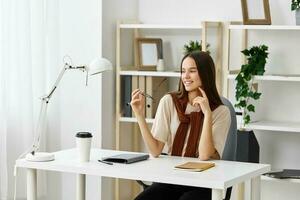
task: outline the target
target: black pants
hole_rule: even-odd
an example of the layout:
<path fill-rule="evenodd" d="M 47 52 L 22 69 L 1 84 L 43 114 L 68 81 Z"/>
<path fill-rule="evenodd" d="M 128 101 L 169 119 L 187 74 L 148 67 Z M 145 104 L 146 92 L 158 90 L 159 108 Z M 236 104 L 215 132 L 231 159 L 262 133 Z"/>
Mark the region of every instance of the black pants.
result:
<path fill-rule="evenodd" d="M 187 186 L 176 185 L 159 183 L 153 183 L 152 185 L 147 188 L 134 199 L 137 200 L 211 200 L 211 190 L 212 189 Z"/>

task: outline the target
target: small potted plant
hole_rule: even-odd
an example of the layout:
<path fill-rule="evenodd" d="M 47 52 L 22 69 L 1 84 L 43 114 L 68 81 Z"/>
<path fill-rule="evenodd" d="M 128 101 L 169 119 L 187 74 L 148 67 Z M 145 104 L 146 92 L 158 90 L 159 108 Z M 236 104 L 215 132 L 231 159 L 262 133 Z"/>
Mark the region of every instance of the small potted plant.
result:
<path fill-rule="evenodd" d="M 236 83 L 235 94 L 236 102 L 235 107 L 240 109 L 242 114 L 242 119 L 241 126 L 238 131 L 237 136 L 238 139 L 237 144 L 237 160 L 241 161 L 252 162 L 259 162 L 259 146 L 254 133 L 253 130 L 247 130 L 245 126 L 251 122 L 250 112 L 255 112 L 255 106 L 249 100 L 258 100 L 262 94 L 255 90 L 253 83 L 255 75 L 263 75 L 265 71 L 266 60 L 268 57 L 268 47 L 264 45 L 259 46 L 255 46 L 249 49 L 246 49 L 241 52 L 247 57 L 247 63 L 241 66 L 241 69 L 236 78 Z"/>
<path fill-rule="evenodd" d="M 185 44 L 183 50 L 184 50 L 184 54 L 190 53 L 190 52 L 198 50 L 198 51 L 202 51 L 202 39 L 200 42 L 196 40 L 197 41 L 193 41 L 191 40 L 187 43 L 189 44 Z M 206 48 L 208 53 L 211 53 L 208 50 L 208 49 L 210 45 L 208 44 L 207 43 Z"/>
<path fill-rule="evenodd" d="M 300 25 L 300 0 L 292 0 L 291 5 L 291 10 L 294 11 L 295 9 L 296 13 L 296 25 Z"/>

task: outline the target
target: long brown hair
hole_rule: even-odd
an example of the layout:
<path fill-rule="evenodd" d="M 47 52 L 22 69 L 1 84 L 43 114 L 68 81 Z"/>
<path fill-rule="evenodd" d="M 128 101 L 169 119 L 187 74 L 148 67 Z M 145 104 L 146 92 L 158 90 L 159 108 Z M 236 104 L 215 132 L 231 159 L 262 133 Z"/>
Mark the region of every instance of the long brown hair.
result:
<path fill-rule="evenodd" d="M 184 60 L 188 57 L 192 58 L 195 62 L 197 67 L 199 77 L 200 77 L 202 83 L 202 87 L 201 87 L 205 92 L 209 101 L 210 105 L 211 108 L 213 104 L 214 106 L 224 105 L 223 104 L 217 90 L 216 85 L 215 66 L 213 60 L 210 55 L 206 52 L 200 51 L 194 51 L 192 52 L 187 54 L 182 58 L 180 70 L 182 75 L 182 65 Z M 179 99 L 180 98 L 187 97 L 188 92 L 186 91 L 183 83 L 181 78 L 180 77 L 178 90 L 176 93 Z"/>

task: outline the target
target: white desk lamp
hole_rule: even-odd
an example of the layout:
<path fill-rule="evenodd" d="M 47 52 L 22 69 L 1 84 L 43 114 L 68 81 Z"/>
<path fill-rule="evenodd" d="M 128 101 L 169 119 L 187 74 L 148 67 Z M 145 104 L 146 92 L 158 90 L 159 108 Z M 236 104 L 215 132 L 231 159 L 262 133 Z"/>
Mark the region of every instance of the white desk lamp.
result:
<path fill-rule="evenodd" d="M 95 75 L 103 72 L 106 71 L 112 70 L 112 66 L 111 62 L 104 58 L 96 58 L 87 66 L 73 66 L 70 64 L 66 62 L 57 79 L 49 94 L 45 95 L 46 96 L 41 97 L 41 107 L 38 120 L 37 127 L 32 147 L 26 152 L 24 153 L 22 157 L 26 154 L 25 158 L 29 161 L 35 161 L 39 162 L 46 161 L 50 161 L 55 159 L 54 154 L 50 153 L 42 152 L 36 152 L 39 150 L 40 142 L 41 135 L 42 135 L 44 131 L 46 118 L 47 108 L 49 102 L 55 90 L 57 89 L 58 85 L 66 71 L 72 69 L 76 69 L 81 70 L 87 73 L 86 82 L 87 85 L 88 75 Z"/>

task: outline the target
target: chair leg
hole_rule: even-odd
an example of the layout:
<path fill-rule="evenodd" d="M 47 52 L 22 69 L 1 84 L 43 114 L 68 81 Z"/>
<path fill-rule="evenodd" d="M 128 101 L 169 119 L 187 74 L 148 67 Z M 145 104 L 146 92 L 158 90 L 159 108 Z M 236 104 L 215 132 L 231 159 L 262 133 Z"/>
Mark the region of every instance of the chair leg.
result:
<path fill-rule="evenodd" d="M 138 184 L 142 186 L 143 187 L 143 191 L 144 190 L 148 187 L 150 186 L 144 183 L 144 182 L 140 180 L 136 180 Z"/>
<path fill-rule="evenodd" d="M 224 200 L 230 200 L 232 189 L 232 187 L 228 188 L 227 187 L 225 198 Z"/>

